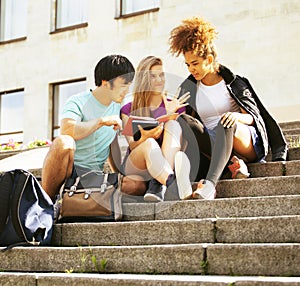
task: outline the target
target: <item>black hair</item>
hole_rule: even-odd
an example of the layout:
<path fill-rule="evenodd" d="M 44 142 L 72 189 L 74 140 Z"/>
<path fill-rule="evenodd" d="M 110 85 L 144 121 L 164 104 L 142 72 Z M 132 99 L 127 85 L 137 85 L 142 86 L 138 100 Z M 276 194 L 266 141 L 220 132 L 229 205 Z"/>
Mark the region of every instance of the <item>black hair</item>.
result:
<path fill-rule="evenodd" d="M 125 56 L 117 55 L 108 55 L 100 60 L 97 64 L 94 71 L 95 83 L 96 86 L 101 86 L 103 80 L 106 81 L 110 81 L 113 83 L 114 78 L 120 77 L 124 78 L 126 84 L 133 81 L 135 70 L 132 64 Z"/>

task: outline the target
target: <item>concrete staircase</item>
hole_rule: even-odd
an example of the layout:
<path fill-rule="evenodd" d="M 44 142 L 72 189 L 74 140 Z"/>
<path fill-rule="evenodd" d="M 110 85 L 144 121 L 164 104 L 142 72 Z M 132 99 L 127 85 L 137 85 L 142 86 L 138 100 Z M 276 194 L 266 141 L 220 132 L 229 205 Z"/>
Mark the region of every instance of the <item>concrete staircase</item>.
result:
<path fill-rule="evenodd" d="M 30 286 L 59 285 L 208 285 L 300 285 L 300 145 L 290 149 L 288 162 L 268 162 L 264 164 L 248 164 L 251 178 L 239 180 L 221 180 L 217 187 L 219 196 L 213 201 L 192 200 L 188 201 L 166 202 L 156 204 L 131 202 L 124 203 L 124 217 L 123 222 L 55 224 L 52 247 L 18 247 L 0 254 L 0 285 L 26 285 Z M 285 134 L 295 140 L 300 137 L 300 121 L 282 124 Z M 31 170 L 38 175 L 41 170 Z"/>

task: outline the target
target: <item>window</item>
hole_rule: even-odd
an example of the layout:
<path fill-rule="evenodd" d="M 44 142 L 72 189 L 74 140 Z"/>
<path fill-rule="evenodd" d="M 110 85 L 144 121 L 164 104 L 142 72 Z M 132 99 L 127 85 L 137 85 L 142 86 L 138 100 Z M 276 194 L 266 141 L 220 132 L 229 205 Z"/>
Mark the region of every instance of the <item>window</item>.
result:
<path fill-rule="evenodd" d="M 17 91 L 12 91 L 0 93 L 0 140 L 1 144 L 6 143 L 12 140 L 15 142 L 23 142 L 23 126 L 24 116 L 23 118 L 24 112 L 24 90 L 15 90 Z"/>
<path fill-rule="evenodd" d="M 138 0 L 116 0 L 116 18 L 127 17 L 143 13 L 146 12 L 155 11 L 159 10 L 160 0 L 142 0 L 144 1 Z"/>
<path fill-rule="evenodd" d="M 4 42 L 17 39 L 22 39 L 26 37 L 27 27 L 27 0 L 0 0 L 0 42 Z"/>
<path fill-rule="evenodd" d="M 60 129 L 61 114 L 62 114 L 63 107 L 66 101 L 70 96 L 81 92 L 86 90 L 86 79 L 79 79 L 77 80 L 68 82 L 58 83 L 52 85 L 53 95 L 52 94 L 53 102 L 53 109 L 52 107 L 53 112 L 52 117 L 52 139 L 53 139 L 59 135 Z"/>
<path fill-rule="evenodd" d="M 72 27 L 73 28 L 81 26 L 86 26 L 87 24 L 87 0 L 56 0 L 55 19 L 55 25 L 54 30 L 56 31 Z"/>

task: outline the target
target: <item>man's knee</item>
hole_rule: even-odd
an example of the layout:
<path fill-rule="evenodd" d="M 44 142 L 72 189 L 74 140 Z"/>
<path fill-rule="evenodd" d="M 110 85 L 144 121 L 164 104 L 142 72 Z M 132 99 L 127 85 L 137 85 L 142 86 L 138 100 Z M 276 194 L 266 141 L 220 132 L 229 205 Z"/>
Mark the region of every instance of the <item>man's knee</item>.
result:
<path fill-rule="evenodd" d="M 71 136 L 67 135 L 60 135 L 54 140 L 51 146 L 51 149 L 59 152 L 67 152 L 75 150 L 75 142 L 73 138 Z"/>

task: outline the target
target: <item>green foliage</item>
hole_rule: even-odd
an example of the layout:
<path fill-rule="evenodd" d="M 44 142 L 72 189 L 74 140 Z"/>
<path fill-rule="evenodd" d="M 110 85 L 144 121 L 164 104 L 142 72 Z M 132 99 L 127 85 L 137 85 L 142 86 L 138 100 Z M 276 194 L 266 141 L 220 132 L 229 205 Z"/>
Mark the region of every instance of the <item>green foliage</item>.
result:
<path fill-rule="evenodd" d="M 290 138 L 289 143 L 290 144 L 288 144 L 290 148 L 295 148 L 300 147 L 300 136 L 294 136 Z"/>
<path fill-rule="evenodd" d="M 40 147 L 45 146 L 49 146 L 53 143 L 48 139 L 36 139 L 27 143 L 28 144 L 22 144 L 18 142 L 16 142 L 12 139 L 10 139 L 7 144 L 2 144 L 0 147 L 0 151 L 8 151 L 23 150 Z"/>

